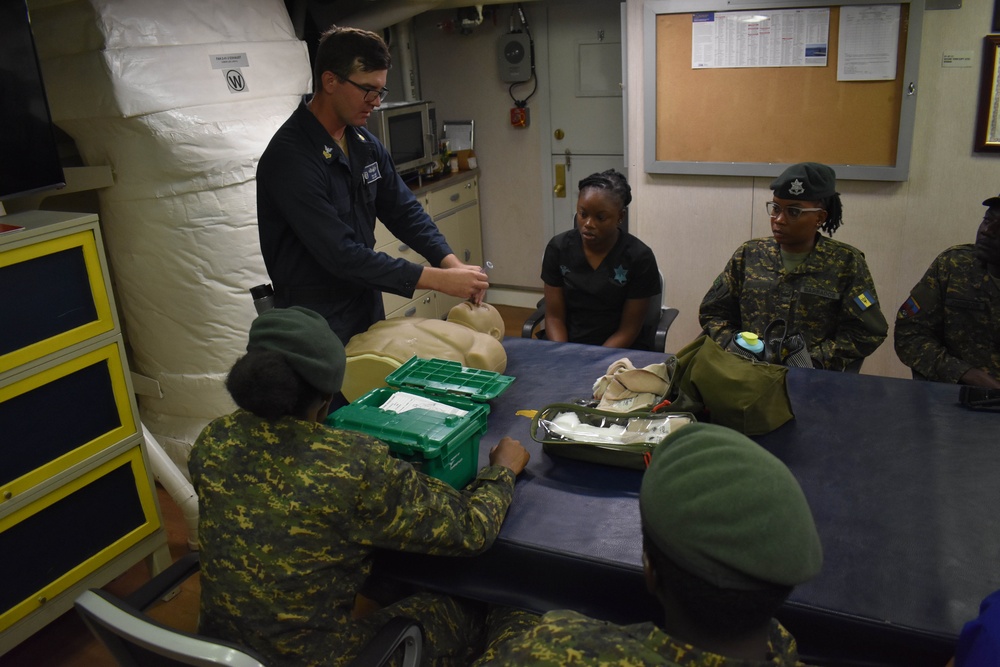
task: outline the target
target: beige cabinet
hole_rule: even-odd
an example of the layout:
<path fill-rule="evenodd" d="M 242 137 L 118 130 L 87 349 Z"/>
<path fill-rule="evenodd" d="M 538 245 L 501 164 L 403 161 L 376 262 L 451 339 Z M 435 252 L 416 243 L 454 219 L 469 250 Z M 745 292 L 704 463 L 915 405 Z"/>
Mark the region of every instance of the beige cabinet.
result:
<path fill-rule="evenodd" d="M 482 241 L 478 195 L 478 170 L 459 173 L 439 182 L 420 188 L 415 194 L 461 261 L 479 266 L 483 265 Z M 429 290 L 417 290 L 410 299 L 384 292 L 383 298 L 387 318 L 408 317 L 444 318 L 452 307 L 463 299 Z M 393 236 L 380 222 L 376 222 L 376 249 L 395 257 L 401 257 L 426 266 L 427 262 L 418 254 Z"/>
<path fill-rule="evenodd" d="M 0 546 L 7 575 L 0 589 L 0 655 L 72 607 L 73 600 L 85 589 L 104 585 L 144 558 L 152 556 L 152 570 L 158 571 L 171 563 L 153 479 L 149 469 L 121 331 L 112 294 L 97 215 L 36 210 L 0 218 L 1 222 L 19 229 L 0 234 L 0 360 Z"/>

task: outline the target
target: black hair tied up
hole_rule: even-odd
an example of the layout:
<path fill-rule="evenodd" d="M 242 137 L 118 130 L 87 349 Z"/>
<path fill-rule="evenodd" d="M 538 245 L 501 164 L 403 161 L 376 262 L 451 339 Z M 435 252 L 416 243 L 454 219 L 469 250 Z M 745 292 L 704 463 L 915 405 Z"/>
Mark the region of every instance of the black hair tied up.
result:
<path fill-rule="evenodd" d="M 632 199 L 631 193 L 631 189 L 624 175 L 613 169 L 610 169 L 599 173 L 595 173 L 582 179 L 579 183 L 578 189 L 582 192 L 585 188 L 595 188 L 609 190 L 620 200 L 623 209 L 629 205 Z"/>

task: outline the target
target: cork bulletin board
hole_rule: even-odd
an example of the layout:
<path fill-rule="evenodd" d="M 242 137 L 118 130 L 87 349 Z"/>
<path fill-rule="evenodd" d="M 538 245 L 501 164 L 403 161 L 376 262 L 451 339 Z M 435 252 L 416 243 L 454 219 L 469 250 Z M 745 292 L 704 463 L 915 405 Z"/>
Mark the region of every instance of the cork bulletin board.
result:
<path fill-rule="evenodd" d="M 774 176 L 790 163 L 816 161 L 834 165 L 840 178 L 901 181 L 907 178 L 915 108 L 922 2 L 874 2 L 846 0 L 834 5 L 784 0 L 753 2 L 749 0 L 655 0 L 647 4 L 644 19 L 645 88 L 644 93 L 646 172 L 670 173 Z M 696 69 L 692 67 L 692 22 L 695 12 L 809 8 L 829 8 L 828 64 L 816 67 L 749 67 Z M 840 8 L 847 4 L 898 5 L 900 10 L 895 79 L 870 81 L 837 81 L 837 66 Z"/>

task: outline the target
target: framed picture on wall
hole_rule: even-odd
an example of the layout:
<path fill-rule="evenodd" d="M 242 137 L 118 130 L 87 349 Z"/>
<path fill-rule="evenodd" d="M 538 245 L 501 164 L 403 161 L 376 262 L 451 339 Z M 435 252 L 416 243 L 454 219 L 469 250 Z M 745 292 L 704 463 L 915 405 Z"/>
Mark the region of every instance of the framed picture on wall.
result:
<path fill-rule="evenodd" d="M 987 35 L 984 39 L 984 48 L 974 150 L 978 152 L 993 152 L 1000 153 L 1000 35 Z"/>
<path fill-rule="evenodd" d="M 1000 0 L 994 0 L 994 10 L 992 24 L 992 28 L 991 32 L 996 33 L 1000 33 Z"/>

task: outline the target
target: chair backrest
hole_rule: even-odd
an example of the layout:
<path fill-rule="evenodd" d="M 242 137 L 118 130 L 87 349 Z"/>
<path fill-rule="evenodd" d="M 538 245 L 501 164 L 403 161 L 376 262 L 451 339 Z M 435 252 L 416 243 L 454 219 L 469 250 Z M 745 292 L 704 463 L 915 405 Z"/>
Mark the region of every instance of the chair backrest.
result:
<path fill-rule="evenodd" d="M 664 281 L 662 271 L 658 272 L 660 290 L 659 294 L 650 298 L 648 309 L 641 329 L 636 341 L 637 346 L 651 350 L 655 350 L 655 337 L 660 323 L 664 299 Z"/>
<path fill-rule="evenodd" d="M 662 352 L 665 348 L 667 332 L 670 326 L 678 314 L 678 309 L 664 306 L 664 281 L 662 272 L 659 272 L 660 293 L 651 298 L 643 324 L 634 346 L 637 349 L 644 349 Z M 544 338 L 545 299 L 543 298 L 538 301 L 535 311 L 527 318 L 522 326 L 521 336 L 527 338 Z"/>
<path fill-rule="evenodd" d="M 235 667 L 265 667 L 264 659 L 252 650 L 232 642 L 205 637 L 161 624 L 143 611 L 178 587 L 181 583 L 200 570 L 200 556 L 197 551 L 183 556 L 123 600 L 101 589 L 91 589 L 81 594 L 73 603 L 89 628 L 109 650 L 121 667 L 162 667 L 182 665 L 206 666 L 223 664 Z M 402 652 L 402 667 L 416 667 L 421 661 L 423 636 L 422 629 L 417 621 L 404 617 L 394 617 L 385 623 L 351 663 L 351 667 L 379 667 L 388 663 L 398 652 Z"/>
<path fill-rule="evenodd" d="M 262 659 L 250 650 L 231 643 L 199 636 L 163 625 L 108 592 L 98 589 L 89 589 L 76 598 L 75 606 L 89 628 L 110 651 L 118 663 L 124 667 L 152 667 L 186 665 L 210 666 L 223 664 L 238 667 L 267 667 Z"/>

